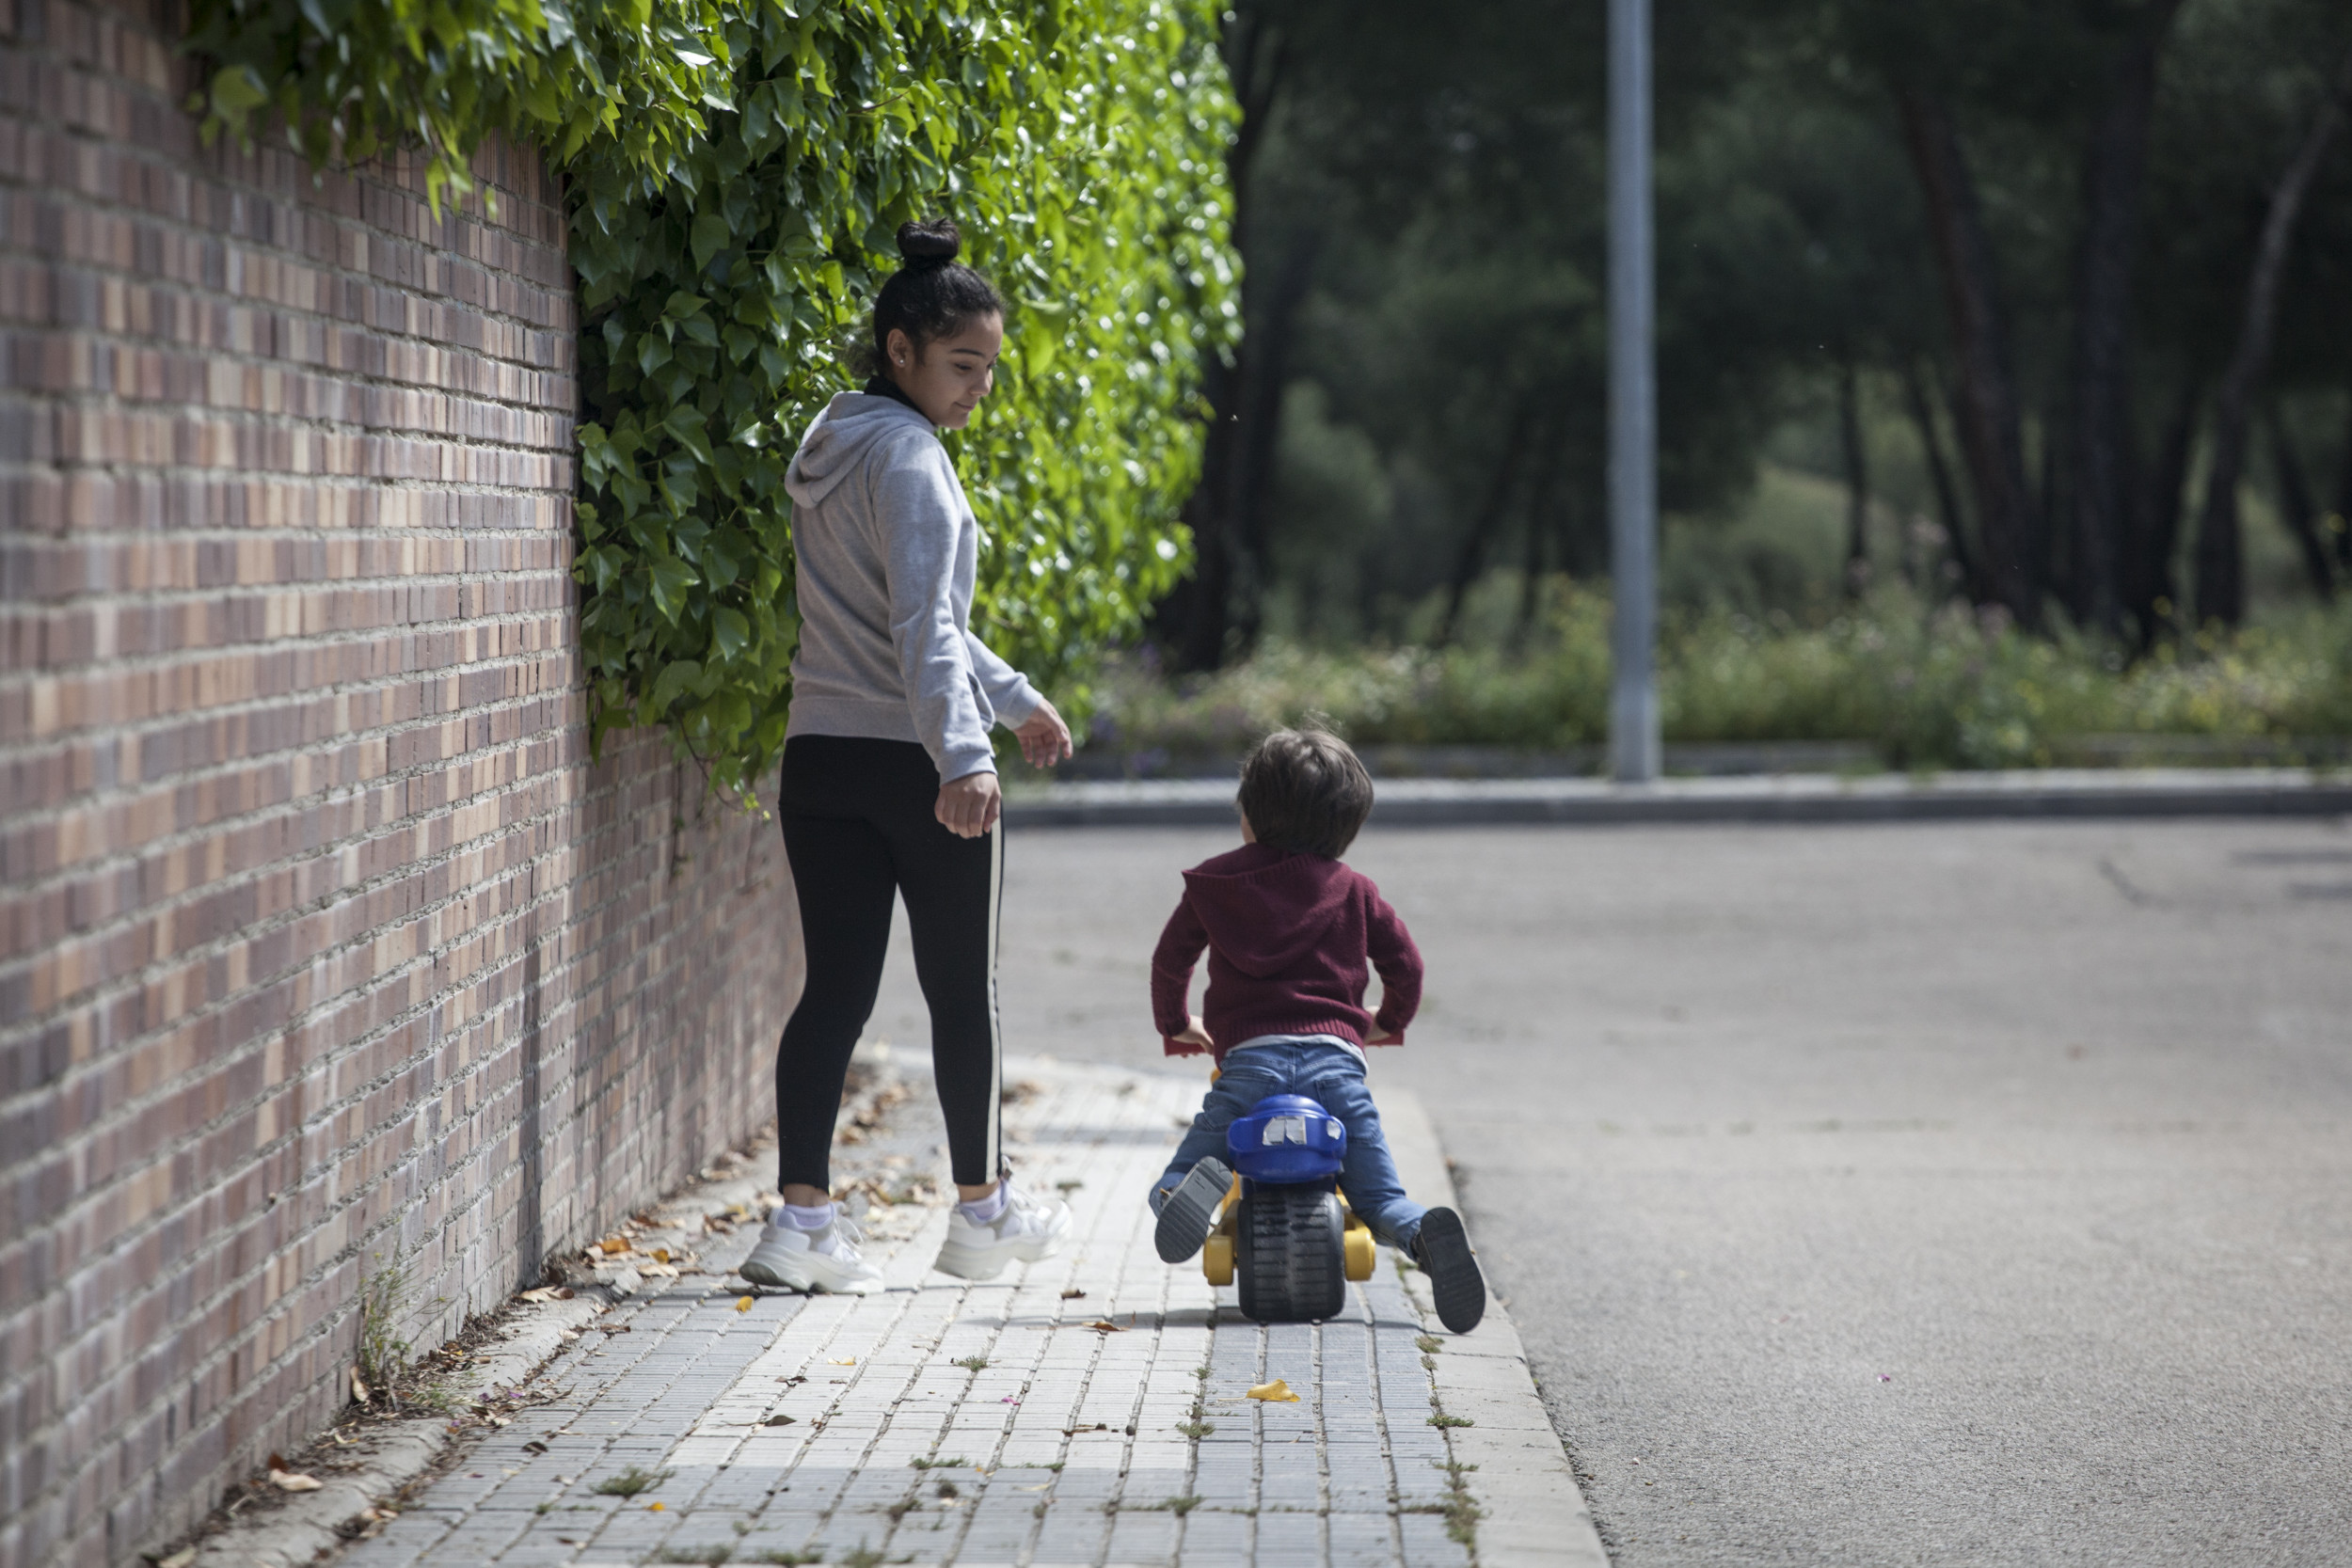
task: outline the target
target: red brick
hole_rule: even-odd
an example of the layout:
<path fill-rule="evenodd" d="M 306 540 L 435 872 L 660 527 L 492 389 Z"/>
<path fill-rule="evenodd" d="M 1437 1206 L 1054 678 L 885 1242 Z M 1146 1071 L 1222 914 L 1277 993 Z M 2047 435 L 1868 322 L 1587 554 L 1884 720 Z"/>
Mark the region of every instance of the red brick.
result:
<path fill-rule="evenodd" d="M 133 0 L 0 3 L 0 1561 L 112 1564 L 186 1528 L 263 1452 L 299 1443 L 336 1412 L 364 1271 L 413 1248 L 421 1294 L 453 1299 L 410 1326 L 427 1343 L 537 1272 L 540 1252 L 576 1243 L 678 1180 L 763 1117 L 768 1054 L 787 996 L 789 893 L 773 829 L 717 810 L 696 826 L 698 783 L 656 736 L 612 736 L 601 766 L 587 755 L 569 531 L 578 363 L 560 190 L 529 151 L 494 144 L 476 160 L 501 204 L 431 214 L 414 157 L 321 182 L 280 148 L 202 150 L 180 103 L 192 82 L 177 6 Z M 542 1101 L 524 1116 L 526 1047 Z"/>

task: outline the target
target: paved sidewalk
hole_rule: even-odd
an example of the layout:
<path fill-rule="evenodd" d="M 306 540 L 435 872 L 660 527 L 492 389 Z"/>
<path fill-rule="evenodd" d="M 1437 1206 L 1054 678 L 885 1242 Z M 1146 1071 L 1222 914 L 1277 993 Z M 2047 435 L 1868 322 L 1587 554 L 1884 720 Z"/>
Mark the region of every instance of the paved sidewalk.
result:
<path fill-rule="evenodd" d="M 540 1372 L 537 1402 L 414 1497 L 385 1531 L 347 1553 L 349 1568 L 689 1561 L 963 1564 L 1411 1565 L 1605 1562 L 1501 1305 L 1473 1337 L 1438 1330 L 1419 1276 L 1388 1253 L 1338 1321 L 1267 1328 L 1247 1323 L 1194 1265 L 1169 1268 L 1154 1256 L 1143 1198 L 1206 1078 L 1031 1060 L 1009 1066 L 1008 1141 L 1025 1182 L 1068 1192 L 1077 1228 L 1061 1257 L 975 1285 L 930 1272 L 947 1220 L 944 1203 L 902 1203 L 868 1212 L 869 1247 L 890 1288 L 865 1299 L 755 1291 L 721 1274 L 748 1253 L 754 1227 L 703 1241 L 705 1275 L 652 1275 Z M 936 1163 L 935 1147 L 880 1126 L 857 1150 L 869 1192 Z M 1425 1118 L 1401 1095 L 1390 1117 L 1409 1185 L 1444 1182 Z M 1303 1396 L 1296 1404 L 1253 1402 L 1244 1391 L 1277 1377 Z M 918 1100 L 901 1118 L 921 1141 L 937 1136 Z M 631 1472 L 653 1482 L 632 1496 L 613 1495 Z"/>

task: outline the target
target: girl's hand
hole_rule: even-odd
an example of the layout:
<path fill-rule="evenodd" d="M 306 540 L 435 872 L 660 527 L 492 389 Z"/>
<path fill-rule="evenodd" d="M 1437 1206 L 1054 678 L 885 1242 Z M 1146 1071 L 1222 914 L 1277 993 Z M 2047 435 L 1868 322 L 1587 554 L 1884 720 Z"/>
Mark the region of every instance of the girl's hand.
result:
<path fill-rule="evenodd" d="M 1399 1037 L 1396 1034 L 1375 1026 L 1366 1036 L 1363 1043 L 1367 1046 L 1388 1045 L 1396 1043 Z"/>
<path fill-rule="evenodd" d="M 981 836 L 996 824 L 1001 809 L 1001 793 L 995 773 L 984 770 L 963 776 L 942 786 L 935 806 L 935 817 L 949 831 L 966 839 Z"/>
<path fill-rule="evenodd" d="M 1014 731 L 1025 758 L 1031 766 L 1041 768 L 1049 768 L 1073 755 L 1074 751 L 1071 732 L 1050 701 L 1041 697 L 1037 709 Z"/>
<path fill-rule="evenodd" d="M 1199 1015 L 1192 1015 L 1185 1029 L 1181 1033 L 1170 1037 L 1174 1043 L 1205 1052 L 1213 1050 L 1214 1042 L 1205 1030 L 1204 1022 Z"/>

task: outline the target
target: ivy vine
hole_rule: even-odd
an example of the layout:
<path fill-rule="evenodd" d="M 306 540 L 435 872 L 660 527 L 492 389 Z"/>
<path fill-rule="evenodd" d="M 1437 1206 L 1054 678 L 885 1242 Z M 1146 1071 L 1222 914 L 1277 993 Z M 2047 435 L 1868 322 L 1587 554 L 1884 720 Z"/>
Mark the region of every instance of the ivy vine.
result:
<path fill-rule="evenodd" d="M 1238 326 L 1222 155 L 1234 119 L 1211 0 L 638 0 L 564 7 L 548 0 L 199 0 L 190 42 L 215 62 L 202 103 L 208 130 L 246 135 L 268 113 L 314 162 L 421 146 L 434 199 L 470 189 L 467 161 L 492 132 L 535 139 L 566 180 L 572 261 L 580 279 L 584 398 L 577 561 L 593 731 L 661 723 L 725 791 L 745 797 L 782 748 L 798 626 L 783 473 L 806 420 L 849 380 L 844 351 L 894 259 L 898 223 L 945 210 L 1011 305 L 998 392 L 950 443 L 984 531 L 976 622 L 990 643 L 1077 710 L 1089 656 L 1128 631 L 1184 566 L 1190 543 L 1176 515 L 1198 470 L 1201 357 L 1225 351 Z"/>

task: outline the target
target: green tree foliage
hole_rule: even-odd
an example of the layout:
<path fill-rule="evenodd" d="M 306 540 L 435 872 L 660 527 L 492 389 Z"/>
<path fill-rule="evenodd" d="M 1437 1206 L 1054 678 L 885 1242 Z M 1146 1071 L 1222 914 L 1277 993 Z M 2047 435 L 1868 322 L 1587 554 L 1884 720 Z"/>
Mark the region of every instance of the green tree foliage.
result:
<path fill-rule="evenodd" d="M 1082 674 L 1087 651 L 1128 631 L 1183 567 L 1189 544 L 1175 515 L 1197 470 L 1200 424 L 1192 405 L 1202 357 L 1223 352 L 1234 328 L 1221 154 L 1232 115 L 1210 10 L 1198 0 L 936 0 L 657 2 L 570 12 L 504 0 L 411 9 L 398 0 L 238 10 L 239 0 L 203 0 L 194 39 L 224 65 L 212 78 L 211 115 L 232 129 L 266 103 L 314 158 L 421 143 L 436 155 L 437 190 L 459 185 L 466 158 L 489 131 L 537 134 L 565 174 L 584 324 L 580 578 L 594 730 L 661 722 L 730 792 L 746 793 L 782 747 L 797 628 L 784 473 L 802 428 L 850 378 L 848 352 L 890 266 L 899 222 L 945 209 L 957 217 L 1012 306 L 999 394 L 952 444 L 987 538 L 975 615 L 992 644 L 1044 682 Z M 387 40 L 375 66 L 340 45 L 344 30 Z M 404 128 L 390 105 L 423 103 Z"/>
<path fill-rule="evenodd" d="M 1657 0 L 1661 475 L 1668 540 L 1713 545 L 1746 501 L 1761 454 L 1865 486 L 1945 535 L 1918 567 L 1926 588 L 1997 599 L 1984 518 L 1993 467 L 1960 427 L 1968 385 L 1936 218 L 1906 123 L 1906 99 L 1930 98 L 1952 126 L 1987 241 L 1983 274 L 2011 374 L 2005 422 L 2019 433 L 2025 594 L 2058 615 L 2144 646 L 2204 596 L 2190 579 L 2219 377 L 2242 331 L 2250 265 L 2270 197 L 2352 48 L 2352 8 L 2335 0 Z M 1280 421 L 1254 533 L 1238 533 L 1234 597 L 1264 596 L 1267 626 L 1322 639 L 1428 634 L 1430 592 L 1486 571 L 1606 573 L 1603 296 L 1604 7 L 1519 0 L 1447 10 L 1386 0 L 1238 0 L 1238 12 L 1284 40 L 1245 185 L 1244 246 L 1255 292 L 1306 253 L 1297 299 L 1253 293 L 1244 363 L 1284 365 L 1289 383 L 1239 401 L 1239 419 Z M 2294 233 L 2247 478 L 2304 537 L 2302 583 L 2352 582 L 2352 535 L 2328 520 L 2352 511 L 2352 121 L 2328 152 Z M 1838 389 L 1859 382 L 1865 452 L 1839 455 Z M 2135 119 L 2122 67 L 2147 48 L 2153 88 Z M 2100 232 L 2122 234 L 2122 265 L 2091 266 Z M 1842 587 L 1834 575 L 1812 598 L 1834 610 Z M 2273 573 L 2267 597 L 2297 589 Z"/>

